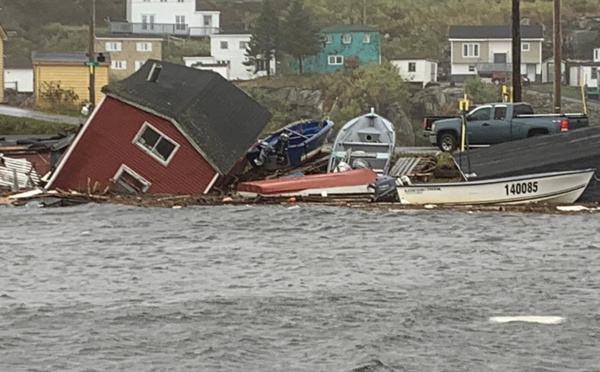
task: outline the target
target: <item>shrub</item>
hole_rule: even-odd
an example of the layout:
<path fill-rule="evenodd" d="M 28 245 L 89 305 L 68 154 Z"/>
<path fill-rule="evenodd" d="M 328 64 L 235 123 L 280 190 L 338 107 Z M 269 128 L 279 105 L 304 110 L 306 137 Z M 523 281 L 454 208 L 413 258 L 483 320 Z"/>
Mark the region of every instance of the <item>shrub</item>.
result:
<path fill-rule="evenodd" d="M 79 96 L 76 94 L 72 88 L 63 88 L 60 81 L 58 82 L 43 82 L 41 91 L 40 95 L 45 101 L 53 107 L 58 108 L 74 108 L 79 100 Z"/>

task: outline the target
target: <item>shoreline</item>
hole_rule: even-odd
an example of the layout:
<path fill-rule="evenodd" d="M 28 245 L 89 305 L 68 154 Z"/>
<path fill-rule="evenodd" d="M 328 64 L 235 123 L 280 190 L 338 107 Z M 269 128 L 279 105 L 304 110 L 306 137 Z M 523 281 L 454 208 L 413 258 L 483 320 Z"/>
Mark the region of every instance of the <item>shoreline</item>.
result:
<path fill-rule="evenodd" d="M 112 193 L 104 195 L 100 195 L 76 193 L 42 193 L 29 197 L 14 199 L 8 197 L 19 193 L 6 192 L 0 194 L 0 205 L 24 206 L 32 202 L 38 201 L 40 207 L 64 207 L 90 203 L 132 206 L 143 208 L 154 208 L 177 209 L 196 206 L 227 206 L 279 205 L 288 208 L 314 205 L 368 210 L 395 211 L 416 211 L 420 210 L 437 211 L 482 212 L 558 214 L 563 215 L 596 214 L 600 212 L 600 203 L 578 203 L 563 205 L 533 203 L 521 205 L 429 205 L 403 204 L 396 202 L 370 202 L 370 196 L 338 197 L 255 198 L 251 199 L 235 196 L 205 195 L 172 195 L 168 194 L 134 195 Z"/>

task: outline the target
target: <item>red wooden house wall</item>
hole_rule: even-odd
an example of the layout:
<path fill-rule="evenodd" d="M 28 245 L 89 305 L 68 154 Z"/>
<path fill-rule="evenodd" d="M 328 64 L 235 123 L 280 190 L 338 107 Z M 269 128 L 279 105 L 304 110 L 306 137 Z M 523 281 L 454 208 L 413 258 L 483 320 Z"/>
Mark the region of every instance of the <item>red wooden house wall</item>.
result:
<path fill-rule="evenodd" d="M 78 138 L 72 145 L 73 147 L 59 165 L 55 177 L 48 186 L 52 189 L 75 190 L 85 191 L 88 187 L 88 178 L 91 185 L 98 181 L 102 191 L 123 164 L 151 183 L 148 193 L 201 194 L 213 183 L 217 173 L 213 168 L 170 121 L 137 108 L 111 97 L 106 97 Z M 180 145 L 168 165 L 164 165 L 132 142 L 146 121 Z"/>

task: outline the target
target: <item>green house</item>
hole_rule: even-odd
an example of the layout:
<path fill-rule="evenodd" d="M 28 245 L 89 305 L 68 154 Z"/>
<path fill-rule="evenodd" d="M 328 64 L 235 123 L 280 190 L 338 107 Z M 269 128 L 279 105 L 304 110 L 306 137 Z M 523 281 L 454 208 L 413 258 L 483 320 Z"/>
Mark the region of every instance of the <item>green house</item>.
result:
<path fill-rule="evenodd" d="M 352 68 L 374 63 L 381 64 L 381 36 L 379 32 L 375 27 L 359 24 L 353 24 L 351 25 L 337 25 L 328 27 L 320 31 L 323 42 L 323 48 L 316 56 L 308 56 L 303 59 L 303 72 L 329 72 L 344 68 Z M 293 61 L 291 66 L 293 71 L 298 71 L 297 61 Z"/>

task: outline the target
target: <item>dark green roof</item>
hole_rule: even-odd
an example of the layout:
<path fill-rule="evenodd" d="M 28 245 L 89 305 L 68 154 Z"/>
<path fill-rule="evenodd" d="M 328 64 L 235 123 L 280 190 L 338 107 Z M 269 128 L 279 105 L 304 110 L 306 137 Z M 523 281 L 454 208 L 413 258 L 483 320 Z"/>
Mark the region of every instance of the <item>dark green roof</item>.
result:
<path fill-rule="evenodd" d="M 375 27 L 361 24 L 339 24 L 341 25 L 336 25 L 325 28 L 320 32 L 327 33 L 331 33 L 352 32 L 376 32 L 380 31 Z"/>

